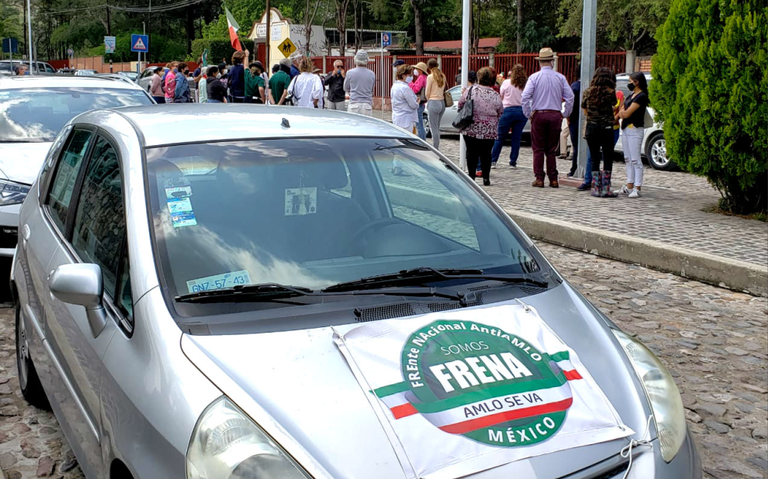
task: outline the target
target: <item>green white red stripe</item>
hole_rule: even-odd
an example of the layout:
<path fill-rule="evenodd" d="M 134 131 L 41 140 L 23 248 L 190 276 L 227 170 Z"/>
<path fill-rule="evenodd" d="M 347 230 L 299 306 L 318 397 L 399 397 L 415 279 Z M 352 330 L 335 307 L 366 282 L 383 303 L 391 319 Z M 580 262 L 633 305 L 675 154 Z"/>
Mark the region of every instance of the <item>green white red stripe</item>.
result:
<path fill-rule="evenodd" d="M 225 11 L 227 19 L 228 24 L 228 28 L 231 42 L 233 48 L 238 51 L 242 51 L 242 47 L 238 36 L 239 26 L 235 20 L 231 13 L 225 5 Z"/>

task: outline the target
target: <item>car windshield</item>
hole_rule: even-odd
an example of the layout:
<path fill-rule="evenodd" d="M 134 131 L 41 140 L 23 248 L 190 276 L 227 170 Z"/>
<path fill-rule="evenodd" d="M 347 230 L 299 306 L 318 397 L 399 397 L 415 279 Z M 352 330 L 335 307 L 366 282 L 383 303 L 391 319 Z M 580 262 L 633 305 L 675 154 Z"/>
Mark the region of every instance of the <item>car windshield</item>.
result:
<path fill-rule="evenodd" d="M 516 275 L 542 280 L 541 258 L 498 210 L 471 186 L 469 179 L 424 145 L 405 139 L 355 138 L 320 138 L 202 143 L 150 148 L 146 151 L 149 194 L 159 268 L 172 307 L 184 317 L 231 311 L 231 304 L 186 304 L 172 299 L 180 295 L 250 284 L 276 283 L 317 290 L 341 283 L 418 268 L 481 270 L 483 274 Z M 241 307 L 257 309 L 263 306 L 254 302 Z"/>
<path fill-rule="evenodd" d="M 153 103 L 143 91 L 126 89 L 94 88 L 75 88 L 54 87 L 50 88 L 30 88 L 0 90 L 0 142 L 47 142 L 52 141 L 61 128 L 73 117 L 88 110 L 129 106 L 149 105 Z"/>

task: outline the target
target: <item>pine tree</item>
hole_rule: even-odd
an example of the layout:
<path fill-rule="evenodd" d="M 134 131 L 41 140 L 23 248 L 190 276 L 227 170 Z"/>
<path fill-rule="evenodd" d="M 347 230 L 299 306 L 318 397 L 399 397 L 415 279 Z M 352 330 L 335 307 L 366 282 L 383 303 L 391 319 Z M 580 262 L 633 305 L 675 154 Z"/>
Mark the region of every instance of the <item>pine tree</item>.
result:
<path fill-rule="evenodd" d="M 668 18 L 657 34 L 658 52 L 652 62 L 651 103 L 663 122 L 668 154 L 685 170 L 707 178 L 723 195 L 721 205 L 736 213 L 766 212 L 768 204 L 768 6 L 764 0 L 672 0 Z"/>

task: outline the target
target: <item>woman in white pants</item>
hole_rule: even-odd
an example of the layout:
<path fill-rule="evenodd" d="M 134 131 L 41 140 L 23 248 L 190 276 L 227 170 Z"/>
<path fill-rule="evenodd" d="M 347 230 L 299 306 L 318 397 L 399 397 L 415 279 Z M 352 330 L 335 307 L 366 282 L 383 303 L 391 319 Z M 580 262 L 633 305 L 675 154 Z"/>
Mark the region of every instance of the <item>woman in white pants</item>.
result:
<path fill-rule="evenodd" d="M 622 143 L 627 175 L 627 184 L 623 186 L 620 192 L 626 194 L 631 198 L 637 198 L 641 196 L 641 190 L 643 179 L 643 166 L 641 156 L 641 151 L 644 134 L 644 122 L 646 110 L 649 103 L 646 78 L 642 72 L 635 72 L 629 75 L 628 88 L 632 94 L 622 104 L 619 114 L 622 120 L 623 139 Z"/>

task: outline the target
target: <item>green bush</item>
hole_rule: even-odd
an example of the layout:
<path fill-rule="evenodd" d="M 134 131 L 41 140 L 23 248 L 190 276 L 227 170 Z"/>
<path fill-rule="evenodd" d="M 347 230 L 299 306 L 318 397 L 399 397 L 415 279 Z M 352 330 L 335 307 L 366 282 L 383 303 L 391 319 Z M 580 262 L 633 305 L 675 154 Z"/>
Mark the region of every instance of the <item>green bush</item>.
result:
<path fill-rule="evenodd" d="M 684 170 L 706 177 L 720 192 L 723 198 L 722 204 L 735 213 L 744 214 L 768 211 L 768 127 L 768 75 L 765 70 L 768 63 L 768 8 L 764 0 L 672 0 L 668 18 L 657 34 L 658 52 L 652 62 L 651 102 L 663 122 L 668 153 Z"/>
<path fill-rule="evenodd" d="M 197 39 L 192 42 L 192 51 L 189 57 L 191 61 L 197 61 L 201 56 L 204 50 L 208 48 L 208 64 L 219 64 L 225 58 L 228 64 L 231 63 L 231 59 L 232 55 L 235 51 L 232 46 L 229 38 L 223 39 Z M 254 41 L 240 37 L 240 41 L 243 48 L 254 52 Z"/>

